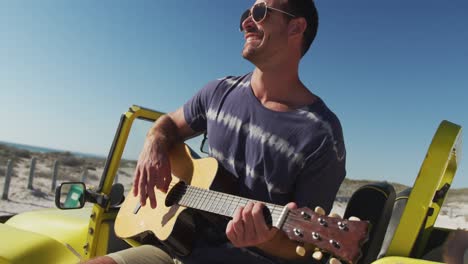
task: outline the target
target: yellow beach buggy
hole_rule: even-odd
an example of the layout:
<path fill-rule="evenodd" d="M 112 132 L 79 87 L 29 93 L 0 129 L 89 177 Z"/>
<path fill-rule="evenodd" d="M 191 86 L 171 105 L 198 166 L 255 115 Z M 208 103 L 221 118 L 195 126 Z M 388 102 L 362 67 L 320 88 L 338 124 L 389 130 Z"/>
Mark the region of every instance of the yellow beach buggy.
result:
<path fill-rule="evenodd" d="M 182 241 L 174 237 L 187 237 L 187 228 L 176 232 L 164 231 L 166 224 L 191 226 L 189 221 L 192 214 L 179 208 L 184 202 L 171 192 L 165 197 L 165 207 L 170 209 L 157 219 L 158 226 L 136 229 L 123 225 L 123 220 L 131 220 L 144 226 L 144 219 L 136 217 L 148 210 L 132 202 L 132 195 L 124 196 L 124 188 L 116 179 L 129 161 L 123 158 L 125 151 L 135 151 L 130 148 L 133 134 L 146 132 L 153 121 L 160 117 L 163 113 L 133 105 L 121 118 L 105 166 L 99 186 L 91 189 L 79 182 L 65 183 L 57 188 L 56 203 L 59 208 L 76 210 L 45 209 L 2 218 L 0 225 L 0 264 L 15 263 L 75 263 L 143 243 L 151 243 L 154 239 L 153 232 L 144 232 L 152 229 L 163 230 L 158 237 L 181 254 L 189 254 L 190 241 Z M 308 224 L 290 230 L 288 235 L 298 241 L 297 253 L 310 258 L 313 254 L 326 264 L 332 256 L 348 263 L 370 263 L 377 264 L 402 263 L 425 264 L 442 262 L 442 247 L 453 230 L 435 227 L 435 223 L 450 187 L 459 163 L 461 147 L 461 127 L 448 121 L 442 121 L 434 136 L 413 187 L 398 193 L 386 182 L 367 184 L 354 191 L 348 202 L 343 218 L 334 220 L 324 217 L 315 218 L 314 212 L 301 212 L 302 222 L 329 221 L 326 225 L 336 225 L 338 231 L 351 231 L 355 226 L 349 217 L 354 216 L 360 219 L 359 223 L 365 223 L 365 238 L 354 242 L 358 250 L 357 257 L 348 257 L 348 252 L 340 252 L 348 246 L 331 239 L 322 239 L 322 243 L 308 243 L 320 240 L 320 235 Z M 213 160 L 194 161 L 195 154 L 188 148 L 180 147 L 171 155 L 171 159 L 183 160 L 184 165 L 172 170 L 180 181 L 175 183 L 174 188 L 183 193 L 203 193 L 213 183 L 197 182 L 198 188 L 193 189 L 184 183 L 196 183 L 191 177 L 194 173 L 211 173 L 208 168 L 214 166 Z M 228 216 L 226 207 L 206 204 L 202 201 L 197 205 Z M 281 214 L 273 221 L 285 221 L 286 216 Z"/>

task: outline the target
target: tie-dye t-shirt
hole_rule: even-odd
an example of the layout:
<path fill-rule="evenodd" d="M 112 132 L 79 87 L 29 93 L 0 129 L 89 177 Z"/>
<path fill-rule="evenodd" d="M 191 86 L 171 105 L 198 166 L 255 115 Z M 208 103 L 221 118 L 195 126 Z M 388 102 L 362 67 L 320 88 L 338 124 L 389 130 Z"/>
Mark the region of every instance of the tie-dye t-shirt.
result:
<path fill-rule="evenodd" d="M 250 83 L 252 73 L 239 77 L 228 77 L 210 82 L 184 105 L 184 117 L 192 129 L 198 132 L 207 131 L 210 155 L 218 160 L 222 166 L 238 179 L 239 195 L 248 198 L 283 205 L 294 200 L 299 206 L 323 207 L 326 211 L 330 210 L 339 187 L 345 176 L 345 149 L 340 121 L 320 98 L 309 106 L 286 112 L 278 112 L 265 108 L 254 95 Z"/>

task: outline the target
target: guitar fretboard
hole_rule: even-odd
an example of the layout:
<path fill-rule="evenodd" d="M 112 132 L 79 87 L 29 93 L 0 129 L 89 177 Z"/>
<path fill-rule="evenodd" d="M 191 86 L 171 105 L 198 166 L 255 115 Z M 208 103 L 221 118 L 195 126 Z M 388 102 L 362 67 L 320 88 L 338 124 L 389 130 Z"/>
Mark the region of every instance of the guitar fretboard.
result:
<path fill-rule="evenodd" d="M 194 186 L 184 185 L 183 188 L 177 191 L 177 197 L 174 197 L 178 204 L 183 206 L 217 214 L 229 217 L 233 217 L 238 207 L 245 207 L 249 201 L 256 202 L 252 200 L 224 193 L 195 187 Z M 272 224 L 277 228 L 276 224 L 280 218 L 284 207 L 268 203 L 264 203 L 270 212 Z"/>

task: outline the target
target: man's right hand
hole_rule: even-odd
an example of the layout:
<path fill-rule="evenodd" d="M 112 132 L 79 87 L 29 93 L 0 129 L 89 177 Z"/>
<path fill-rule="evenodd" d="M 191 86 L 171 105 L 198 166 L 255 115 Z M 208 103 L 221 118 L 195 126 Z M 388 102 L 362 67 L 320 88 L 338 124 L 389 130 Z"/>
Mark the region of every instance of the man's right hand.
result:
<path fill-rule="evenodd" d="M 151 207 L 156 208 L 157 204 L 155 192 L 155 187 L 163 192 L 167 192 L 169 185 L 172 180 L 171 171 L 171 166 L 169 158 L 169 152 L 171 147 L 178 142 L 183 142 L 185 139 L 195 135 L 195 131 L 192 130 L 185 120 L 182 106 L 174 112 L 164 115 L 157 119 L 154 125 L 148 133 L 142 150 L 139 157 L 136 168 L 134 177 L 133 192 L 134 196 L 140 195 L 140 202 L 142 206 L 145 206 L 147 198 L 149 197 Z"/>
<path fill-rule="evenodd" d="M 156 208 L 157 204 L 155 192 L 155 187 L 160 190 L 166 192 L 172 179 L 171 172 L 171 167 L 169 159 L 169 154 L 168 147 L 156 135 L 149 133 L 145 141 L 144 146 L 138 160 L 134 176 L 133 191 L 134 196 L 140 195 L 140 202 L 142 206 L 145 206 L 147 198 L 149 197 L 150 204 L 152 208 Z"/>

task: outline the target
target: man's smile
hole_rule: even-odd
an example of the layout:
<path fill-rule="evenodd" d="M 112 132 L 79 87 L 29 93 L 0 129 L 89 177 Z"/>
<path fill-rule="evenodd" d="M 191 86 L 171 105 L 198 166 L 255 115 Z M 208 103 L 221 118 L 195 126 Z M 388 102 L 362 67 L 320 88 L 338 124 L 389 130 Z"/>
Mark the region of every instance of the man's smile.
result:
<path fill-rule="evenodd" d="M 257 40 L 262 40 L 262 36 L 258 34 L 251 33 L 247 33 L 245 36 L 246 43 L 247 42 L 251 42 Z"/>

